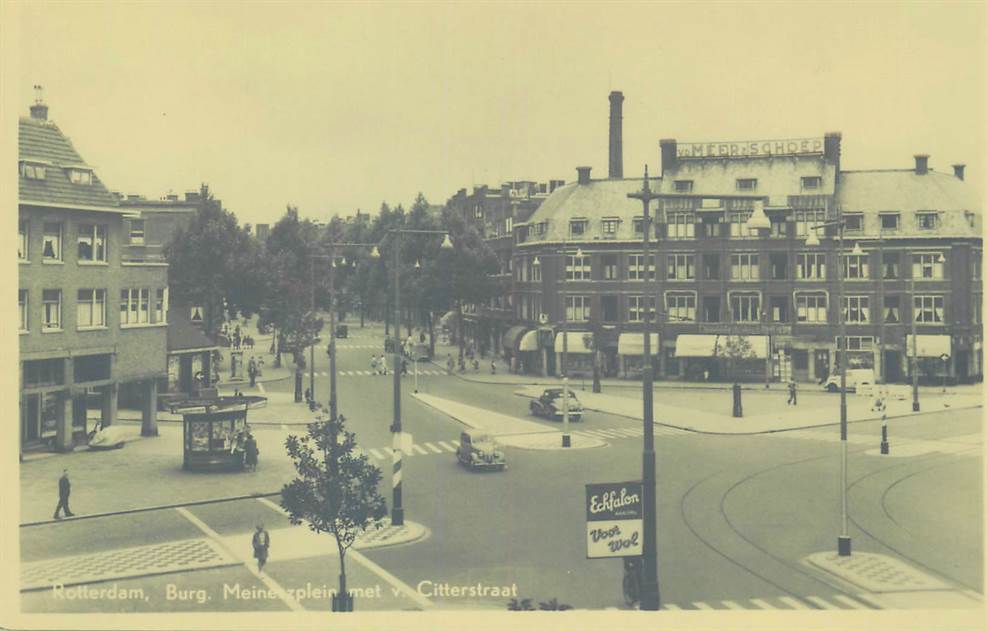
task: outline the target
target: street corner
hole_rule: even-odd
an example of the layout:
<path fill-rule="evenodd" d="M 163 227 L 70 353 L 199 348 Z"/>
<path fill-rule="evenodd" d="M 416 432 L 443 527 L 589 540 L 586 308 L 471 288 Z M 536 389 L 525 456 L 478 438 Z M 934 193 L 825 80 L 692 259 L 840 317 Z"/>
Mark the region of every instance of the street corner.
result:
<path fill-rule="evenodd" d="M 896 558 L 882 554 L 859 552 L 846 556 L 841 556 L 834 552 L 813 553 L 804 559 L 805 563 L 834 577 L 851 584 L 862 590 L 876 594 L 954 590 L 953 586 Z"/>
<path fill-rule="evenodd" d="M 406 521 L 400 526 L 393 525 L 390 521 L 386 521 L 381 528 L 367 530 L 359 536 L 354 545 L 355 550 L 365 550 L 414 543 L 427 539 L 431 532 L 428 528 L 418 522 Z"/>
<path fill-rule="evenodd" d="M 575 433 L 570 435 L 570 447 L 562 447 L 562 439 L 563 433 L 559 431 L 551 431 L 549 432 L 508 435 L 498 436 L 498 441 L 505 446 L 523 449 L 536 450 L 564 450 L 593 448 L 606 446 L 608 443 L 604 440 Z"/>

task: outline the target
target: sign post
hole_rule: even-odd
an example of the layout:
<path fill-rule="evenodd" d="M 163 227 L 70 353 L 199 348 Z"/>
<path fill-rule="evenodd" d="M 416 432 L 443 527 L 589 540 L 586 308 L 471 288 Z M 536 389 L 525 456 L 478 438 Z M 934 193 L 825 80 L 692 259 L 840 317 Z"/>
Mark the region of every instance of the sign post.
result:
<path fill-rule="evenodd" d="M 939 356 L 943 363 L 943 379 L 942 392 L 945 394 L 946 390 L 948 371 L 948 362 L 951 356 L 947 353 L 944 353 Z"/>
<path fill-rule="evenodd" d="M 639 480 L 626 482 L 586 484 L 587 559 L 598 558 L 633 557 L 641 556 L 643 552 L 643 517 L 642 484 Z"/>

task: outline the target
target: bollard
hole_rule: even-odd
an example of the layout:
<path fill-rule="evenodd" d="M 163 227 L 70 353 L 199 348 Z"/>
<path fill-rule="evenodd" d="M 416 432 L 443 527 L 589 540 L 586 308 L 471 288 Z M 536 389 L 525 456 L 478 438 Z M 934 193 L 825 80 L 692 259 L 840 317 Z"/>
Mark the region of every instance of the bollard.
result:
<path fill-rule="evenodd" d="M 889 446 L 887 434 L 887 415 L 883 413 L 882 422 L 882 436 L 880 446 L 880 452 L 883 456 L 889 454 Z"/>
<path fill-rule="evenodd" d="M 741 387 L 737 382 L 732 386 L 733 402 L 732 416 L 738 418 L 743 417 L 741 397 Z"/>

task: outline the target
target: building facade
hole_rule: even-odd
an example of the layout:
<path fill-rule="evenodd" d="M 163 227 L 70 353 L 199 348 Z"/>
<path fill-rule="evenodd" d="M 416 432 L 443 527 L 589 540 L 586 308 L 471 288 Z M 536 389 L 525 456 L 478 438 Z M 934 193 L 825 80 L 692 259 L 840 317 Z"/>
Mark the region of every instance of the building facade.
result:
<path fill-rule="evenodd" d="M 909 379 L 914 329 L 920 380 L 966 382 L 982 378 L 981 264 L 982 250 L 980 201 L 965 180 L 963 164 L 946 173 L 930 169 L 927 156 L 916 156 L 913 168 L 875 171 L 841 170 L 841 134 L 829 133 L 820 137 L 766 142 L 693 143 L 661 140 L 661 172 L 651 179 L 650 227 L 644 226 L 642 201 L 627 196 L 641 191 L 644 178 L 623 178 L 620 165 L 611 164 L 609 179 L 592 180 L 589 168 L 579 168 L 577 181 L 555 190 L 526 221 L 515 223 L 513 323 L 522 328 L 511 341 L 526 372 L 551 374 L 561 362 L 564 317 L 568 372 L 590 374 L 595 362 L 604 375 L 636 376 L 642 367 L 645 309 L 649 314 L 654 369 L 660 378 L 698 380 L 824 380 L 838 366 L 838 306 L 843 302 L 849 367 L 872 368 L 889 382 Z M 611 159 L 620 158 L 620 125 L 614 126 L 615 100 L 612 94 Z M 647 255 L 642 248 L 642 235 L 647 228 L 653 243 Z M 751 228 L 752 215 L 767 219 L 766 228 Z M 836 228 L 843 224 L 843 251 Z M 806 241 L 816 231 L 820 244 Z M 825 231 L 811 227 L 831 223 Z"/>
<path fill-rule="evenodd" d="M 166 337 L 168 305 L 167 264 L 129 261 L 123 255 L 127 240 L 123 209 L 57 126 L 47 119 L 48 107 L 39 101 L 31 107 L 31 116 L 19 121 L 18 271 L 21 449 L 49 447 L 66 452 L 86 440 L 87 433 L 98 418 L 105 426 L 115 422 L 120 388 L 133 388 L 140 392 L 144 435 L 156 434 L 157 383 L 165 374 Z"/>

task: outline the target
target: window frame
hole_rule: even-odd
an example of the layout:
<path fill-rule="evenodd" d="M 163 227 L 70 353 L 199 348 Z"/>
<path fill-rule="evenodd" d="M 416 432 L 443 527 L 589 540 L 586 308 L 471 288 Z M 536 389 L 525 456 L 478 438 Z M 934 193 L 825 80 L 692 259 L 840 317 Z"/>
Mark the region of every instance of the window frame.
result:
<path fill-rule="evenodd" d="M 920 325 L 931 325 L 936 326 L 946 324 L 945 302 L 943 294 L 922 294 L 913 296 L 913 317 L 916 323 Z M 931 319 L 926 319 L 926 311 L 928 310 Z M 930 303 L 928 307 L 926 303 Z"/>
<path fill-rule="evenodd" d="M 587 295 L 564 295 L 564 305 L 566 322 L 588 322 L 591 318 L 591 297 Z M 578 308 L 583 317 L 576 318 Z M 579 307 L 576 303 L 579 302 Z"/>
<path fill-rule="evenodd" d="M 672 281 L 689 281 L 696 280 L 695 257 L 694 253 L 668 253 L 666 257 L 666 279 Z M 682 275 L 679 274 L 682 270 Z"/>
<path fill-rule="evenodd" d="M 654 281 L 656 277 L 655 255 L 651 254 L 647 255 L 641 254 L 629 254 L 628 259 L 627 276 L 629 281 L 639 282 L 644 281 Z"/>
<path fill-rule="evenodd" d="M 912 252 L 911 259 L 912 266 L 911 271 L 913 279 L 919 281 L 941 281 L 945 279 L 945 275 L 946 255 L 942 252 Z M 944 257 L 944 262 L 939 262 L 940 255 Z M 929 270 L 930 276 L 926 275 Z"/>
<path fill-rule="evenodd" d="M 62 305 L 63 301 L 63 293 L 61 289 L 48 288 L 42 290 L 42 299 L 41 303 L 42 309 L 42 318 L 41 329 L 43 333 L 63 331 Z M 51 326 L 51 319 L 48 317 L 50 313 L 49 307 L 52 303 L 57 307 L 54 309 L 55 317 L 55 326 Z M 57 297 L 54 301 L 44 294 L 54 292 Z"/>
<path fill-rule="evenodd" d="M 18 218 L 18 262 L 30 262 L 30 220 L 26 219 Z"/>
<path fill-rule="evenodd" d="M 814 281 L 825 281 L 827 278 L 827 265 L 826 254 L 822 252 L 796 252 L 796 276 L 795 280 Z M 806 271 L 812 271 L 812 274 L 807 274 Z M 812 264 L 809 264 L 811 260 L 812 256 Z"/>
<path fill-rule="evenodd" d="M 756 323 L 761 321 L 761 293 L 749 291 L 728 291 L 728 306 L 730 313 L 732 322 L 739 323 Z M 744 320 L 738 316 L 745 314 L 753 317 Z M 738 309 L 735 309 L 735 301 L 737 301 Z"/>
<path fill-rule="evenodd" d="M 865 220 L 863 212 L 844 212 L 842 216 L 845 232 L 856 233 L 863 232 Z M 851 225 L 848 221 L 852 221 L 857 225 Z"/>
<path fill-rule="evenodd" d="M 801 176 L 800 185 L 802 190 L 818 190 L 822 188 L 822 176 Z"/>
<path fill-rule="evenodd" d="M 665 292 L 665 309 L 668 321 L 675 322 L 696 322 L 696 312 L 698 299 L 696 291 L 688 291 L 674 290 Z M 685 304 L 678 304 L 681 302 Z"/>
<path fill-rule="evenodd" d="M 802 324 L 825 324 L 828 320 L 829 294 L 825 291 L 794 291 L 795 322 Z"/>
<path fill-rule="evenodd" d="M 864 253 L 859 255 L 850 253 L 841 253 L 840 257 L 841 265 L 841 272 L 845 281 L 864 281 L 870 279 L 870 254 Z M 858 275 L 852 276 L 850 275 L 853 270 Z"/>
<path fill-rule="evenodd" d="M 68 168 L 70 184 L 84 186 L 91 186 L 93 183 L 93 173 L 91 169 L 77 168 Z"/>
<path fill-rule="evenodd" d="M 901 213 L 897 212 L 879 212 L 879 226 L 880 232 L 897 232 L 901 226 Z M 885 224 L 885 219 L 890 218 L 894 219 L 894 227 L 887 227 Z"/>
<path fill-rule="evenodd" d="M 77 225 L 77 262 L 80 264 L 103 264 L 108 262 L 108 236 L 109 232 L 107 224 L 89 223 L 82 223 Z M 82 246 L 88 243 L 83 239 L 89 239 L 88 246 L 90 249 L 90 254 L 88 257 L 83 255 Z M 102 238 L 102 256 L 99 256 L 99 251 L 101 236 Z M 102 229 L 102 235 L 99 234 Z"/>
<path fill-rule="evenodd" d="M 758 180 L 757 178 L 736 178 L 736 191 L 753 191 L 757 190 Z"/>
<path fill-rule="evenodd" d="M 581 257 L 567 254 L 565 260 L 565 279 L 567 282 L 574 281 L 585 281 L 592 280 L 592 268 L 591 255 L 585 254 Z"/>
<path fill-rule="evenodd" d="M 845 295 L 843 298 L 843 315 L 845 323 L 854 324 L 867 324 L 871 323 L 870 303 L 870 296 L 866 295 Z"/>
<path fill-rule="evenodd" d="M 106 289 L 98 288 L 79 288 L 77 292 L 77 330 L 95 330 L 107 328 Z M 83 307 L 88 307 L 88 324 L 83 324 L 81 316 Z M 86 298 L 83 297 L 83 292 L 88 292 L 90 297 Z"/>
<path fill-rule="evenodd" d="M 43 225 L 42 256 L 42 262 L 47 263 L 60 263 L 64 262 L 64 222 L 49 222 L 45 221 Z M 45 253 L 51 236 L 56 237 L 52 242 L 53 255 L 48 257 Z M 49 229 L 53 226 L 58 226 L 57 236 Z"/>
<path fill-rule="evenodd" d="M 674 191 L 678 193 L 689 193 L 693 192 L 694 186 L 694 180 L 688 179 L 690 180 L 683 179 L 679 180 L 674 180 Z"/>
<path fill-rule="evenodd" d="M 606 239 L 612 239 L 616 238 L 620 223 L 620 218 L 614 217 L 606 217 L 601 219 L 601 225 L 602 237 Z"/>
<path fill-rule="evenodd" d="M 569 235 L 573 237 L 583 236 L 587 234 L 588 220 L 586 219 L 569 219 Z M 579 225 L 579 231 L 574 229 Z"/>
<path fill-rule="evenodd" d="M 935 211 L 915 211 L 915 219 L 916 229 L 922 231 L 930 231 L 937 230 L 940 225 L 939 214 Z M 932 225 L 927 227 L 924 220 L 932 218 Z"/>
<path fill-rule="evenodd" d="M 29 290 L 27 289 L 18 288 L 19 323 L 18 333 L 26 333 L 30 331 L 30 303 Z"/>
<path fill-rule="evenodd" d="M 695 232 L 696 218 L 694 213 L 690 211 L 673 211 L 666 214 L 666 237 L 669 239 L 695 239 Z"/>
<path fill-rule="evenodd" d="M 735 281 L 755 282 L 761 280 L 760 271 L 760 258 L 758 252 L 732 252 L 730 262 L 730 280 Z M 743 270 L 747 270 L 747 274 L 743 273 Z M 744 264 L 742 260 L 746 261 Z"/>
<path fill-rule="evenodd" d="M 656 312 L 655 307 L 655 300 L 654 296 L 646 294 L 627 295 L 627 300 L 628 322 L 644 322 L 645 309 L 648 308 L 649 318 L 651 322 L 655 321 Z"/>

